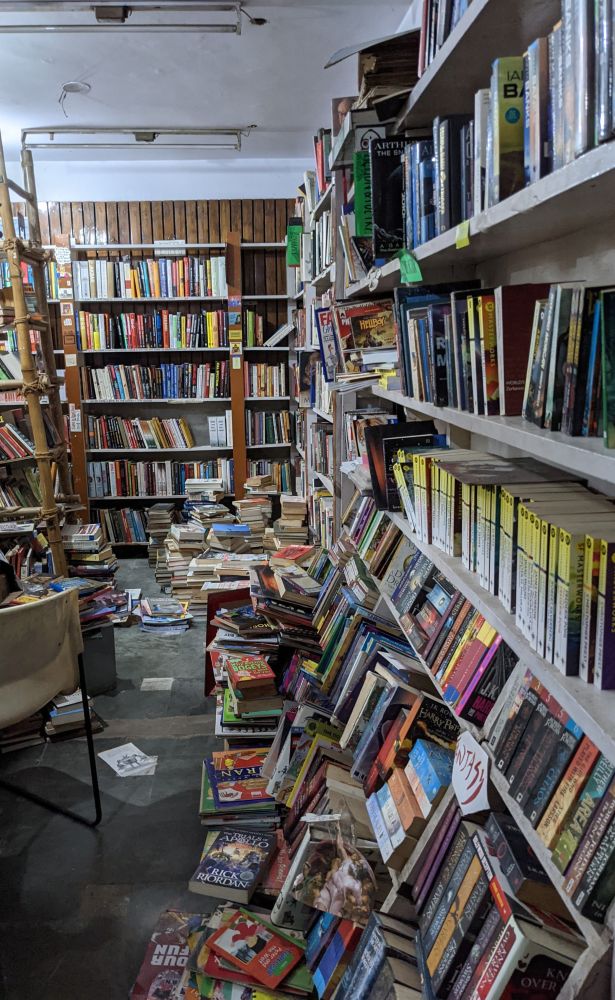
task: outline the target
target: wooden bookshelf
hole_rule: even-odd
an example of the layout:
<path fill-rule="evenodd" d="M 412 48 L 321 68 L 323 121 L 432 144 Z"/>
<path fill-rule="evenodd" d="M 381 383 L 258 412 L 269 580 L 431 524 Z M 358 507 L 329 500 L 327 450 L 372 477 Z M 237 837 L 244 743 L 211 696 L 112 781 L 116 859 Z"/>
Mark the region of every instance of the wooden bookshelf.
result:
<path fill-rule="evenodd" d="M 75 468 L 81 468 L 78 491 L 83 505 L 143 499 L 150 502 L 157 497 L 87 498 L 86 461 L 134 455 L 142 461 L 156 461 L 168 457 L 190 460 L 212 458 L 217 453 L 234 459 L 236 492 L 240 497 L 247 471 L 245 408 L 259 403 L 288 405 L 288 397 L 246 399 L 243 390 L 243 352 L 273 352 L 280 361 L 290 352 L 287 346 L 242 349 L 239 369 L 233 369 L 230 347 L 175 348 L 145 347 L 76 351 L 76 340 L 68 348 L 67 372 L 72 376 L 68 403 L 81 414 L 70 425 L 84 430 L 71 430 Z M 284 252 L 287 222 L 292 206 L 287 200 L 250 200 L 70 203 L 42 203 L 39 207 L 43 242 L 51 249 L 59 244 L 69 247 L 74 260 L 117 260 L 127 255 L 136 260 L 166 253 L 159 241 L 180 240 L 187 255 L 198 256 L 225 253 L 229 294 L 239 297 L 244 309 L 253 309 L 263 318 L 266 340 L 288 317 Z M 156 365 L 159 360 L 193 358 L 203 364 L 207 358 L 229 358 L 231 383 L 230 396 L 199 399 L 173 398 L 105 401 L 81 397 L 78 369 L 105 355 L 125 364 L 132 354 L 136 362 Z M 88 449 L 86 411 L 149 415 L 189 412 L 197 443 L 194 448 L 162 449 Z M 73 297 L 73 308 L 120 314 L 126 311 L 149 312 L 152 306 L 170 306 L 173 311 L 184 312 L 209 307 L 227 309 L 227 298 L 208 296 L 151 296 L 136 298 Z M 200 445 L 200 440 L 208 441 L 207 416 L 218 407 L 230 408 L 233 414 L 233 446 Z M 252 456 L 283 460 L 289 445 L 249 447 Z M 56 329 L 60 330 L 60 300 L 51 300 Z"/>

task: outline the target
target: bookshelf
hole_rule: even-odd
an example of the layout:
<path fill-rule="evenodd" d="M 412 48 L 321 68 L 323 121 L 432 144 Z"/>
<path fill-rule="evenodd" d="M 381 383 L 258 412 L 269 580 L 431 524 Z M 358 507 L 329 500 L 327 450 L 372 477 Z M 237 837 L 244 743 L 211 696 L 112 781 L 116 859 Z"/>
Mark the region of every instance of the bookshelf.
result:
<path fill-rule="evenodd" d="M 615 141 L 606 141 L 481 212 L 472 214 L 467 222 L 467 242 L 456 225 L 412 250 L 427 285 L 473 282 L 485 289 L 502 284 L 578 282 L 586 287 L 611 285 L 615 258 Z M 501 56 L 521 56 L 530 42 L 549 33 L 561 15 L 561 4 L 552 0 L 507 4 L 502 0 L 472 0 L 423 73 L 388 132 L 392 136 L 414 128 L 429 134 L 434 117 L 473 113 L 475 91 L 488 87 L 492 63 Z M 612 497 L 615 480 L 615 450 L 606 448 L 602 437 L 574 437 L 545 429 L 516 416 L 485 416 L 408 397 L 384 377 L 365 393 L 375 405 L 401 409 L 407 418 L 430 417 L 452 445 L 505 457 L 530 456 L 586 480 Z M 602 691 L 578 678 L 567 676 L 537 653 L 498 598 L 479 585 L 478 576 L 465 568 L 461 560 L 416 537 L 403 513 L 386 512 L 384 516 L 398 528 L 499 634 L 518 659 L 513 678 L 529 670 L 602 753 L 615 764 L 615 691 Z M 309 349 L 317 349 L 318 340 L 310 326 L 312 307 L 335 302 L 390 298 L 401 282 L 400 262 L 394 258 L 371 268 L 363 279 L 350 282 L 338 233 L 343 210 L 342 196 L 353 190 L 350 169 L 356 148 L 354 130 L 371 124 L 369 110 L 348 113 L 329 157 L 331 179 L 303 220 L 306 233 L 323 212 L 331 210 L 335 262 L 321 274 L 308 274 L 304 294 Z M 494 766 L 491 770 L 491 792 L 510 813 L 543 866 L 588 945 L 559 996 L 565 998 L 608 995 L 615 903 L 611 904 L 603 927 L 582 916 L 563 890 L 563 878 L 551 860 L 551 854 L 511 796 L 507 780 Z M 332 408 L 311 404 L 305 415 L 307 426 L 328 423 L 334 436 L 334 463 L 326 473 L 310 467 L 310 447 L 306 448 L 307 473 L 315 487 L 323 484 L 343 509 L 355 489 L 366 496 L 372 485 L 365 468 L 344 469 L 343 413 L 348 385 L 338 381 L 332 388 Z M 391 872 L 393 886 L 383 909 L 393 913 L 402 884 L 414 881 L 453 795 L 450 790 L 430 818 L 408 862 L 400 873 Z M 455 716 L 460 725 L 484 744 L 513 681 L 509 678 L 482 729 Z M 398 609 L 372 576 L 381 596 L 375 610 L 404 629 Z M 339 517 L 333 517 L 334 538 L 340 533 Z M 418 659 L 434 681 L 426 663 Z"/>
<path fill-rule="evenodd" d="M 274 364 L 286 363 L 290 349 L 285 344 L 274 348 L 242 347 L 239 369 L 232 369 L 231 347 L 114 347 L 77 350 L 76 342 L 68 351 L 72 385 L 67 381 L 68 401 L 74 415 L 71 433 L 76 486 L 83 503 L 122 503 L 139 497 L 87 497 L 87 461 L 118 460 L 133 455 L 141 461 L 206 461 L 217 456 L 234 459 L 236 494 L 241 496 L 250 461 L 286 462 L 290 445 L 246 445 L 245 415 L 253 408 L 258 411 L 261 403 L 278 410 L 288 407 L 289 397 L 246 397 L 243 388 L 243 361 Z M 173 250 L 201 260 L 221 255 L 225 257 L 229 296 L 239 298 L 241 321 L 249 308 L 262 318 L 265 340 L 286 320 L 288 309 L 284 263 L 285 239 L 289 202 L 279 200 L 43 203 L 40 207 L 42 238 L 47 246 L 67 245 L 73 261 L 153 260 L 171 255 Z M 226 362 L 229 367 L 230 393 L 223 396 L 201 398 L 97 399 L 81 391 L 79 372 L 100 362 L 106 365 L 144 365 L 156 368 L 160 364 Z M 83 428 L 87 429 L 87 414 L 97 416 L 107 413 L 127 418 L 184 415 L 196 441 L 193 448 L 88 448 Z M 73 288 L 73 309 L 118 316 L 125 313 L 150 315 L 163 310 L 182 315 L 219 310 L 228 311 L 229 298 L 218 295 L 150 295 L 134 298 L 79 296 Z M 223 414 L 226 409 L 232 412 L 233 444 L 211 445 L 208 422 L 210 415 Z M 58 339 L 66 300 L 52 299 L 51 307 Z M 174 240 L 175 246 L 163 245 Z"/>

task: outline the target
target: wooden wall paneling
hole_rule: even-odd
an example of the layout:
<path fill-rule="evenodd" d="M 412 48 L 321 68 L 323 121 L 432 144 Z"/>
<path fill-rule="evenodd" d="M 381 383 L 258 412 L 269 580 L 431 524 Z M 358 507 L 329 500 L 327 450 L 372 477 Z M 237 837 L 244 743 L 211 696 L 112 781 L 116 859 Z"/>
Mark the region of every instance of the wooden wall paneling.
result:
<path fill-rule="evenodd" d="M 264 203 L 265 228 L 263 242 L 275 242 L 276 236 L 275 200 L 267 199 Z"/>
<path fill-rule="evenodd" d="M 130 243 L 139 243 L 143 242 L 141 221 L 140 202 L 132 201 L 128 203 L 128 212 L 130 235 Z M 137 256 L 142 256 L 141 251 Z"/>
<path fill-rule="evenodd" d="M 273 249 L 268 249 L 264 251 L 265 269 L 265 283 L 264 294 L 276 294 L 277 280 L 277 269 L 276 254 Z"/>
<path fill-rule="evenodd" d="M 164 238 L 163 205 L 163 203 L 159 201 L 155 201 L 151 203 L 152 209 L 152 228 L 153 242 Z"/>
<path fill-rule="evenodd" d="M 130 243 L 130 224 L 128 202 L 117 202 L 118 224 L 118 241 L 123 244 Z"/>
<path fill-rule="evenodd" d="M 81 202 L 73 202 L 71 205 L 71 231 L 76 242 L 83 242 L 83 207 Z"/>
<path fill-rule="evenodd" d="M 186 209 L 184 201 L 174 201 L 174 215 L 175 237 L 177 239 L 186 240 L 186 234 L 187 230 L 186 223 Z"/>
<path fill-rule="evenodd" d="M 109 243 L 115 243 L 119 242 L 118 206 L 116 202 L 107 202 L 106 205 L 107 233 Z"/>
<path fill-rule="evenodd" d="M 39 203 L 39 221 L 41 232 L 42 244 L 47 245 L 51 243 L 50 236 L 48 212 L 46 203 Z"/>
<path fill-rule="evenodd" d="M 240 234 L 240 240 L 243 239 L 242 234 L 242 224 L 241 201 L 237 199 L 232 199 L 230 202 L 231 226 L 231 231 Z"/>
<path fill-rule="evenodd" d="M 95 234 L 95 219 L 94 204 L 91 202 L 83 202 L 83 242 L 86 243 L 94 242 Z"/>
<path fill-rule="evenodd" d="M 162 201 L 163 225 L 163 239 L 171 239 L 175 238 L 174 202 L 170 201 Z"/>
<path fill-rule="evenodd" d="M 197 241 L 203 243 L 209 242 L 209 230 L 208 207 L 207 202 L 200 200 L 196 202 L 197 234 Z"/>
<path fill-rule="evenodd" d="M 198 231 L 196 201 L 190 200 L 185 202 L 186 228 L 186 238 L 188 242 L 193 243 L 200 242 L 198 238 Z"/>
<path fill-rule="evenodd" d="M 208 206 L 209 232 L 209 239 L 207 242 L 217 243 L 216 242 L 228 241 L 228 232 L 223 237 L 221 233 L 220 216 L 220 208 L 221 202 L 209 201 Z M 229 217 L 230 220 L 230 212 Z"/>
<path fill-rule="evenodd" d="M 252 204 L 253 206 L 253 237 L 255 242 L 263 242 L 265 229 L 264 222 L 264 202 L 260 199 L 255 199 Z"/>
<path fill-rule="evenodd" d="M 150 202 L 144 201 L 139 203 L 139 207 L 141 228 L 141 241 L 144 243 L 152 243 L 154 238 L 153 236 L 152 215 L 152 203 Z"/>
<path fill-rule="evenodd" d="M 264 293 L 266 284 L 266 272 L 265 261 L 266 251 L 260 250 L 254 252 L 254 281 L 255 293 Z"/>
<path fill-rule="evenodd" d="M 94 205 L 95 231 L 95 238 L 94 242 L 103 244 L 108 242 L 107 206 L 106 202 L 96 202 Z"/>
<path fill-rule="evenodd" d="M 231 225 L 230 200 L 221 200 L 219 203 L 219 215 L 220 235 L 220 239 L 222 242 L 226 242 L 228 234 L 231 230 Z"/>
<path fill-rule="evenodd" d="M 252 242 L 257 240 L 254 234 L 253 207 L 253 200 L 243 199 L 241 200 L 242 240 L 245 242 Z"/>
<path fill-rule="evenodd" d="M 60 224 L 62 233 L 69 236 L 72 235 L 72 223 L 71 204 L 67 202 L 59 203 Z"/>
<path fill-rule="evenodd" d="M 59 204 L 55 202 L 49 202 L 49 221 L 51 242 L 54 243 L 56 239 L 62 233 L 60 219 Z"/>

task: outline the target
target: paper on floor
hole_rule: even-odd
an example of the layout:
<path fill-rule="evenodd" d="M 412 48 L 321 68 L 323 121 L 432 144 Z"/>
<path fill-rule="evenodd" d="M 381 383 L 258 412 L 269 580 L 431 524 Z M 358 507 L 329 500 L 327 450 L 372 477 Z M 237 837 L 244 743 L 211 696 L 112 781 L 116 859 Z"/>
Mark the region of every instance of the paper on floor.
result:
<path fill-rule="evenodd" d="M 154 756 L 148 756 L 131 743 L 128 743 L 106 751 L 99 752 L 98 756 L 106 763 L 121 777 L 154 775 L 158 758 Z"/>

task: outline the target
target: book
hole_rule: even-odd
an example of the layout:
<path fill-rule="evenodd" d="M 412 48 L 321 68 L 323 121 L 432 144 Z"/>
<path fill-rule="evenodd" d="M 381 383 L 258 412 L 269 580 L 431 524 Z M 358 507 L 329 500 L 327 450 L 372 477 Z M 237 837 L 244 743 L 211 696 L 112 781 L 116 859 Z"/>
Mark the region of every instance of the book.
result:
<path fill-rule="evenodd" d="M 189 882 L 189 890 L 210 896 L 245 903 L 249 902 L 258 884 L 262 881 L 276 844 L 276 838 L 273 834 L 229 828 L 216 833 L 212 843 L 206 848 L 197 868 Z"/>
<path fill-rule="evenodd" d="M 303 959 L 304 950 L 295 939 L 268 924 L 258 916 L 241 908 L 228 923 L 219 928 L 208 940 L 208 947 L 221 958 L 266 987 L 276 989 L 294 967 Z"/>

